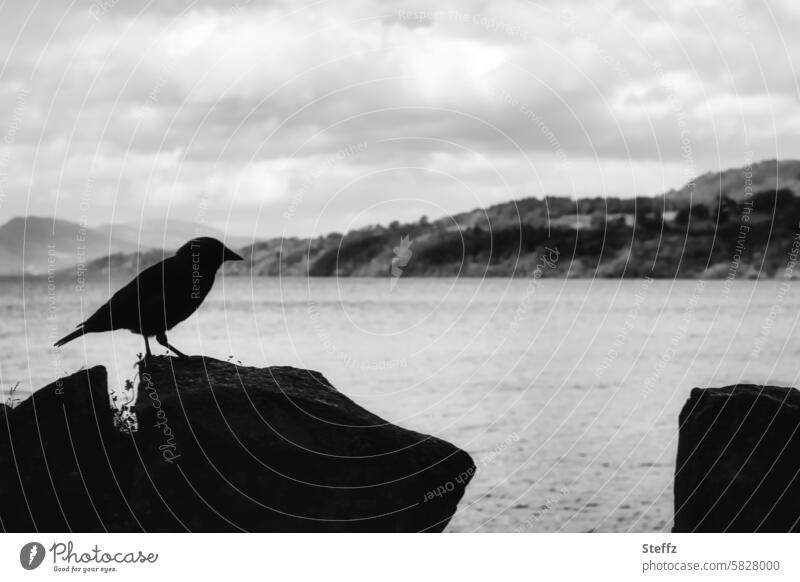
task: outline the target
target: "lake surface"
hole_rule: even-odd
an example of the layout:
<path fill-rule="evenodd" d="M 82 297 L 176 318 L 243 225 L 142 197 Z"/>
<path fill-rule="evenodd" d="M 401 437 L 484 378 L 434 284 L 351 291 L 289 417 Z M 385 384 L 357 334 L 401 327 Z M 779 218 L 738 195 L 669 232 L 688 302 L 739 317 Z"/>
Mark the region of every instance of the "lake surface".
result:
<path fill-rule="evenodd" d="M 471 452 L 479 467 L 449 530 L 454 531 L 669 531 L 672 517 L 672 478 L 677 441 L 677 415 L 692 386 L 726 385 L 742 381 L 796 386 L 800 343 L 796 338 L 800 304 L 794 285 L 773 281 L 762 282 L 609 280 L 399 279 L 393 289 L 388 279 L 266 279 L 229 278 L 219 281 L 199 312 L 170 333 L 170 341 L 184 352 L 240 361 L 247 366 L 288 365 L 318 369 L 342 392 L 389 421 L 446 439 Z M 83 366 L 105 364 L 117 385 L 134 376 L 136 355 L 144 349 L 141 338 L 124 331 L 90 336 L 55 351 L 49 347 L 106 300 L 117 284 L 99 283 L 81 295 L 66 286 L 48 290 L 45 282 L 0 282 L 0 381 L 4 400 L 15 383 L 21 396 Z"/>

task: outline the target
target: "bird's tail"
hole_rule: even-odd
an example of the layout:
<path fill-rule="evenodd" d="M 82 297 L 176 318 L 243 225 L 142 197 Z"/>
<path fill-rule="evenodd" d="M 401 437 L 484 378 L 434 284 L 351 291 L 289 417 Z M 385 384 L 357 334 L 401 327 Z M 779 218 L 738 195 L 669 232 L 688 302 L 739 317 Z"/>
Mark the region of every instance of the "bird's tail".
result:
<path fill-rule="evenodd" d="M 54 344 L 55 347 L 59 347 L 86 333 L 86 328 L 82 326 L 65 336 L 59 340 Z"/>

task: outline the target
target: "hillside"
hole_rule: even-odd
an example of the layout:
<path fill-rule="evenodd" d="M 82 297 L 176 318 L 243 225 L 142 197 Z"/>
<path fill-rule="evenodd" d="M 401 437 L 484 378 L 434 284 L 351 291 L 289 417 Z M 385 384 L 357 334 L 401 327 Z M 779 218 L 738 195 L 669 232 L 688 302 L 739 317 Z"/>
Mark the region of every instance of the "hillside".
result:
<path fill-rule="evenodd" d="M 203 225 L 198 227 L 194 223 L 176 220 L 164 221 L 146 221 L 83 227 L 78 223 L 57 219 L 30 216 L 13 218 L 0 227 L 0 275 L 11 276 L 22 274 L 41 275 L 47 274 L 49 264 L 56 270 L 76 269 L 80 265 L 85 265 L 110 255 L 129 254 L 152 251 L 163 248 L 174 249 L 200 232 L 220 239 L 226 236 L 220 231 Z M 227 238 L 232 246 L 241 246 L 248 242 L 247 238 Z"/>
<path fill-rule="evenodd" d="M 783 277 L 800 220 L 800 161 L 765 162 L 752 166 L 752 194 L 744 191 L 745 168 L 698 177 L 691 207 L 685 189 L 658 197 L 573 199 L 561 197 L 526 198 L 431 221 L 425 216 L 414 223 L 381 225 L 310 239 L 289 238 L 264 240 L 236 248 L 246 260 L 224 266 L 228 275 L 277 276 L 357 276 L 372 277 L 405 276 L 436 277 L 531 276 L 618 277 Z M 145 248 L 133 253 L 121 250 L 87 263 L 88 275 L 96 277 L 132 277 L 137 271 L 161 259 L 165 251 Z M 543 268 L 543 257 L 557 256 L 559 260 Z M 73 267 L 62 270 L 68 276 L 79 275 Z"/>
<path fill-rule="evenodd" d="M 662 212 L 663 199 L 607 200 L 609 207 L 622 212 L 607 212 L 594 201 L 575 201 L 565 198 L 529 199 L 455 216 L 453 220 L 376 226 L 314 239 L 272 239 L 238 249 L 246 261 L 226 264 L 227 275 L 280 276 L 342 276 L 389 277 L 394 268 L 398 276 L 517 276 L 623 277 L 774 277 L 783 275 L 800 218 L 800 199 L 787 190 L 757 194 L 750 202 L 739 204 L 725 198 L 722 211 L 715 215 L 701 204 L 678 212 Z M 164 256 L 160 250 L 137 255 L 117 254 L 91 264 L 88 270 L 98 276 L 128 277 Z M 542 262 L 557 255 L 559 259 L 553 264 Z"/>
<path fill-rule="evenodd" d="M 666 198 L 678 207 L 684 207 L 691 204 L 703 204 L 716 207 L 721 197 L 727 197 L 737 202 L 744 200 L 748 177 L 750 179 L 753 193 L 779 190 L 785 188 L 800 194 L 800 160 L 768 160 L 753 164 L 750 168 L 744 167 L 729 169 L 719 173 L 713 172 L 699 176 L 691 183 L 678 190 L 671 190 L 665 194 Z"/>
<path fill-rule="evenodd" d="M 85 229 L 76 223 L 57 219 L 30 216 L 13 218 L 0 227 L 0 275 L 17 275 L 23 272 L 31 274 L 46 274 L 49 264 L 59 267 L 85 262 L 105 256 L 112 252 L 130 253 L 137 249 L 136 242 L 123 238 L 110 238 L 101 230 L 89 228 Z"/>

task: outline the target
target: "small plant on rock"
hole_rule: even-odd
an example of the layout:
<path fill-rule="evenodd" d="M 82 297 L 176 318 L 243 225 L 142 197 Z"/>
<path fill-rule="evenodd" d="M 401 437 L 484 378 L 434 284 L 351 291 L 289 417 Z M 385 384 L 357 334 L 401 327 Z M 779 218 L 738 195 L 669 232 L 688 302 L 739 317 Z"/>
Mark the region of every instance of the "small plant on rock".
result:
<path fill-rule="evenodd" d="M 121 398 L 119 393 L 116 390 L 111 393 L 111 403 L 114 410 L 113 415 L 114 427 L 121 432 L 125 434 L 132 434 L 138 430 L 138 421 L 132 406 L 135 398 L 133 381 L 126 378 L 123 390 L 124 398 Z"/>

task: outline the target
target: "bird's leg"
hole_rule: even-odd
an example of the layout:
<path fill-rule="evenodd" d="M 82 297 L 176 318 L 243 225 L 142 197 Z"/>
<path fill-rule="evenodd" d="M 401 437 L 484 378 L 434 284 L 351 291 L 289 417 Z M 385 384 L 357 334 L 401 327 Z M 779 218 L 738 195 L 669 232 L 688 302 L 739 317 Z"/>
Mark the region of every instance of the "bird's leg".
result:
<path fill-rule="evenodd" d="M 187 356 L 171 345 L 168 342 L 165 332 L 160 332 L 155 336 L 157 341 L 163 346 L 174 352 L 178 356 L 182 358 L 186 358 Z"/>
<path fill-rule="evenodd" d="M 146 355 L 147 357 L 151 357 L 152 355 L 149 344 L 148 338 L 145 334 L 143 337 L 144 337 L 146 348 Z"/>

